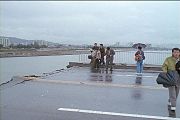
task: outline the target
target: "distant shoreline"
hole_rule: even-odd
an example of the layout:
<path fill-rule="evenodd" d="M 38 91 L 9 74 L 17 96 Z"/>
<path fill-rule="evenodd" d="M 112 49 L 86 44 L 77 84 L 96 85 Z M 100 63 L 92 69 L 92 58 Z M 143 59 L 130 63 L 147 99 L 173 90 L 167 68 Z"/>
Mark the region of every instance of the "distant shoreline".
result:
<path fill-rule="evenodd" d="M 44 56 L 52 56 L 69 55 L 73 55 L 86 54 L 90 54 L 90 49 L 86 48 L 87 49 L 76 49 L 60 48 L 49 48 L 47 49 L 14 49 L 2 50 L 1 48 L 0 53 L 0 58 L 18 57 L 27 57 Z M 120 48 L 115 50 L 126 51 L 134 51 L 137 49 L 131 48 Z M 151 50 L 151 49 L 145 49 L 147 50 Z M 152 50 L 153 51 L 158 51 L 156 50 Z"/>
<path fill-rule="evenodd" d="M 73 55 L 86 54 L 90 54 L 90 49 L 86 48 L 86 49 L 81 48 L 77 49 L 73 48 L 75 49 L 71 48 L 73 49 L 67 48 L 46 48 L 44 49 L 12 49 L 4 50 L 0 50 L 0 58 L 15 57 L 26 57 L 41 56 L 53 56 L 68 55 Z M 127 49 L 122 49 L 125 50 L 129 50 Z"/>
<path fill-rule="evenodd" d="M 28 57 L 43 56 L 52 56 L 67 55 L 74 55 L 83 54 L 87 54 L 91 52 L 87 50 L 85 51 L 69 50 L 42 50 L 44 51 L 38 50 L 15 50 L 13 51 L 6 51 L 0 52 L 0 58 L 16 57 Z"/>

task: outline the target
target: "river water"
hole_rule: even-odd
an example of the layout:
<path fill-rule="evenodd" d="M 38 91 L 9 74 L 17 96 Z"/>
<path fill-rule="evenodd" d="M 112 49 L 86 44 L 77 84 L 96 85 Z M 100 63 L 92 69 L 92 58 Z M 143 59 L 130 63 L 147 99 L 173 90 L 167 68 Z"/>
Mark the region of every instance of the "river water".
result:
<path fill-rule="evenodd" d="M 74 62 L 78 62 L 79 60 L 79 55 L 64 55 L 62 56 L 47 56 L 29 57 L 20 57 L 4 58 L 0 58 L 0 83 L 2 83 L 6 81 L 8 81 L 13 77 L 11 76 L 16 76 L 21 75 L 19 76 L 26 75 L 32 75 L 30 74 L 40 75 L 45 72 L 49 72 L 53 71 L 57 69 L 61 69 L 66 68 L 66 67 L 70 61 Z"/>

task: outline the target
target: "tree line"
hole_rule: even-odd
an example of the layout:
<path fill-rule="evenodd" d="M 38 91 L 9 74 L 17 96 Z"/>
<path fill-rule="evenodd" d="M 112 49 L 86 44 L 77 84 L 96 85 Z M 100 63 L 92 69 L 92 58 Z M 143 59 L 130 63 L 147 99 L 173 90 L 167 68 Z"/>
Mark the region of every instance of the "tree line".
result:
<path fill-rule="evenodd" d="M 32 44 L 25 45 L 21 44 L 17 44 L 17 45 L 12 44 L 7 47 L 4 47 L 7 48 L 19 49 L 22 48 L 29 49 L 33 48 L 38 49 L 42 48 L 46 48 L 49 46 L 44 45 L 40 45 L 36 43 Z M 4 45 L 0 44 L 0 49 L 4 48 L 3 46 Z"/>

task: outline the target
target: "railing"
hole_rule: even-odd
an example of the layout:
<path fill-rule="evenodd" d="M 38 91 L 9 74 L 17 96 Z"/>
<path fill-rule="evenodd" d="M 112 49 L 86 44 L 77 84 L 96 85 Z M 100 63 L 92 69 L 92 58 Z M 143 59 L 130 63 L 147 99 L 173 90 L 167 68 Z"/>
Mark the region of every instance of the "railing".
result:
<path fill-rule="evenodd" d="M 171 51 L 144 51 L 144 52 L 146 59 L 144 61 L 145 64 L 160 65 L 162 65 L 164 61 L 166 58 L 167 57 L 171 55 Z M 135 64 L 137 62 L 134 59 L 134 55 L 136 51 L 115 51 L 114 62 L 115 63 L 131 64 Z M 88 59 L 88 55 L 90 54 L 80 54 L 79 57 L 79 62 L 88 63 L 91 61 Z"/>

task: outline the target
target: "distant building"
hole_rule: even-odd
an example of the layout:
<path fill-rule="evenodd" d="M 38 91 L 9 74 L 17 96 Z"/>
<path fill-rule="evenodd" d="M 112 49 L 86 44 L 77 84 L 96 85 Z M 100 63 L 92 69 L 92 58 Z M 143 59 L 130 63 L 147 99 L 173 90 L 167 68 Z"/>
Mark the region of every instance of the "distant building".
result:
<path fill-rule="evenodd" d="M 128 42 L 127 45 L 128 47 L 132 47 L 135 43 L 131 42 Z"/>
<path fill-rule="evenodd" d="M 43 40 L 37 40 L 33 41 L 33 44 L 35 44 L 35 43 L 39 45 L 40 46 L 44 45 L 48 46 L 48 42 Z"/>
<path fill-rule="evenodd" d="M 7 47 L 10 46 L 10 40 L 8 38 L 0 37 L 0 44 L 4 45 L 3 46 L 3 47 Z"/>
<path fill-rule="evenodd" d="M 125 42 L 117 42 L 113 45 L 111 46 L 113 47 L 128 47 L 128 44 Z"/>
<path fill-rule="evenodd" d="M 151 48 L 152 46 L 152 44 L 146 44 L 146 48 Z"/>
<path fill-rule="evenodd" d="M 112 46 L 116 47 L 120 47 L 121 43 L 120 45 L 120 42 L 117 42 Z"/>

